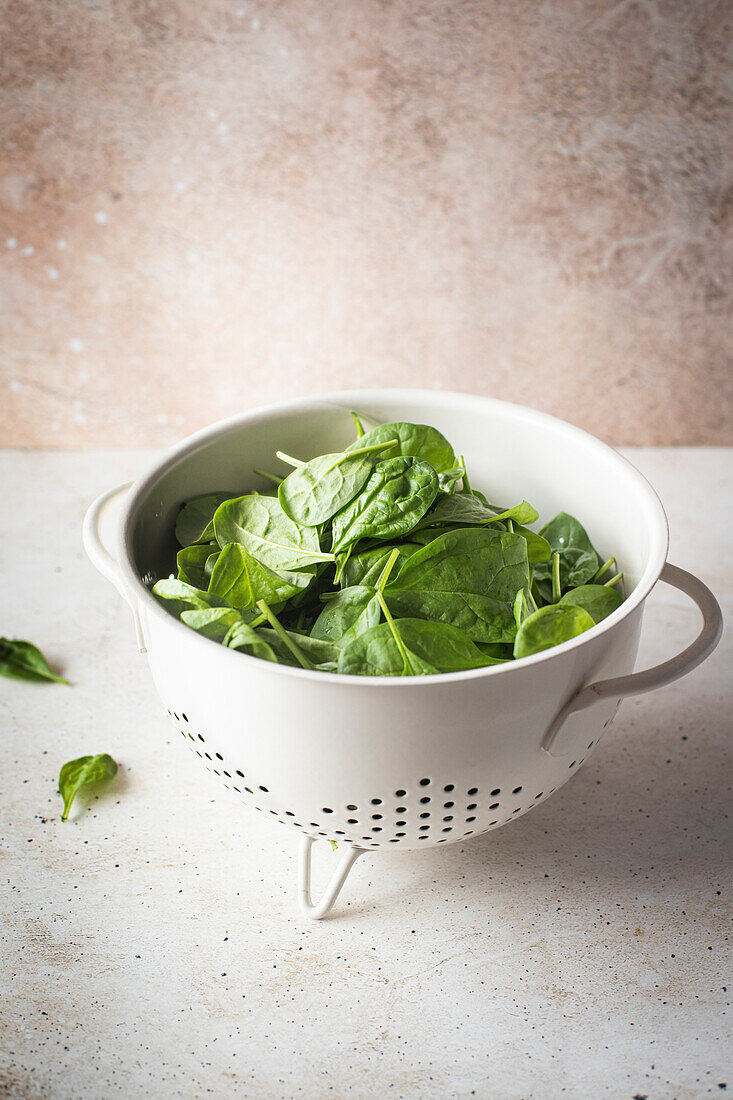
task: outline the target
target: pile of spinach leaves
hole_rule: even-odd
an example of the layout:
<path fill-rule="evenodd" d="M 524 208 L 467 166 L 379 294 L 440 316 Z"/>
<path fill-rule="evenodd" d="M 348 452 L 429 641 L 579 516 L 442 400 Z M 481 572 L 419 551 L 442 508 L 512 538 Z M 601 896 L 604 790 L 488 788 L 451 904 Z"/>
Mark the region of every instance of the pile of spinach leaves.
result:
<path fill-rule="evenodd" d="M 382 676 L 427 675 L 482 667 L 525 657 L 559 644 L 591 628 L 621 605 L 621 576 L 612 557 L 603 563 L 580 522 L 563 511 L 536 533 L 537 511 L 525 500 L 507 509 L 493 504 L 470 483 L 464 462 L 437 428 L 404 422 L 383 424 L 365 432 L 359 417 L 352 413 L 358 437 L 344 451 L 303 459 L 277 451 L 277 458 L 291 470 L 284 476 L 256 470 L 272 487 L 235 497 L 219 491 L 187 501 L 180 510 L 175 530 L 178 543 L 177 574 L 154 584 L 153 594 L 173 615 L 213 640 L 265 660 L 327 672 Z"/>

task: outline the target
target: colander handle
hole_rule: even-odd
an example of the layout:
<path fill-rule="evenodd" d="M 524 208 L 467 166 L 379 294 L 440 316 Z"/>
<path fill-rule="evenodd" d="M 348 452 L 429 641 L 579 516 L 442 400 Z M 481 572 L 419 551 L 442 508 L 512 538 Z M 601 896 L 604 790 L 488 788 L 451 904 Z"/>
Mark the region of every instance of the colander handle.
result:
<path fill-rule="evenodd" d="M 352 867 L 359 855 L 363 854 L 364 849 L 353 846 L 346 847 L 328 886 L 319 903 L 313 904 L 311 896 L 311 860 L 314 838 L 303 834 L 300 840 L 298 860 L 298 900 L 301 912 L 314 919 L 320 919 L 327 915 L 333 907 Z"/>
<path fill-rule="evenodd" d="M 612 697 L 620 698 L 650 691 L 679 679 L 703 662 L 716 647 L 721 637 L 723 622 L 721 609 L 714 595 L 702 581 L 690 573 L 667 562 L 660 573 L 660 579 L 681 591 L 695 602 L 702 613 L 703 626 L 696 640 L 678 655 L 650 669 L 593 683 L 582 689 L 566 703 L 545 735 L 542 746 L 550 755 L 562 755 L 562 750 L 558 741 L 561 729 L 567 717 L 572 713 L 588 708 L 601 699 Z"/>
<path fill-rule="evenodd" d="M 104 530 L 115 527 L 118 521 L 120 506 L 132 483 L 128 482 L 99 496 L 88 509 L 84 519 L 82 533 L 83 544 L 88 557 L 97 570 L 111 582 L 131 608 L 134 620 L 138 646 L 140 653 L 146 653 L 146 647 L 137 604 L 126 583 L 118 562 L 111 551 L 104 537 Z"/>

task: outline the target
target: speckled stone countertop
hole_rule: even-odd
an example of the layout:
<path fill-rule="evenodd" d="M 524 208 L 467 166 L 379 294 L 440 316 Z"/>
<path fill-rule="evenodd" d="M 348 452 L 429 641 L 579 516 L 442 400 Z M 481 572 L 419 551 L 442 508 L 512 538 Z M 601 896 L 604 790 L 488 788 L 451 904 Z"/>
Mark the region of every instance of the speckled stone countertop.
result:
<path fill-rule="evenodd" d="M 607 740 L 565 788 L 517 822 L 468 843 L 408 854 L 384 852 L 359 860 L 332 919 L 315 924 L 300 916 L 294 899 L 296 835 L 241 806 L 181 748 L 134 643 L 130 612 L 82 555 L 80 528 L 85 507 L 97 493 L 140 473 L 153 454 L 151 452 L 0 453 L 5 536 L 0 554 L 4 599 L 1 633 L 33 639 L 71 680 L 71 688 L 0 681 L 2 854 L 0 1095 L 16 1098 L 219 1097 L 509 1098 L 694 1098 L 731 1092 L 730 818 L 731 646 L 727 635 L 712 658 L 687 678 L 661 691 L 625 701 Z M 658 490 L 671 518 L 670 560 L 699 574 L 730 609 L 731 453 L 721 450 L 627 450 Z M 661 584 L 649 600 L 639 667 L 679 651 L 695 633 L 698 614 L 682 595 Z M 78 797 L 72 820 L 62 825 L 56 779 L 64 760 L 96 751 L 109 751 L 122 765 L 115 783 L 98 798 Z M 334 857 L 326 845 L 316 846 L 316 879 L 323 879 Z"/>

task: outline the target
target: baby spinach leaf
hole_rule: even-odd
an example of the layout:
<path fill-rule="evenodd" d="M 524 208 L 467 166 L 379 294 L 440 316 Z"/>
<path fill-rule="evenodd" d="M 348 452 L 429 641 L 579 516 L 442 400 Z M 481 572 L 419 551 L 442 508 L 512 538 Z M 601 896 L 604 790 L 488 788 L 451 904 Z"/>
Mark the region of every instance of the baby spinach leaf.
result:
<path fill-rule="evenodd" d="M 464 472 L 462 467 L 456 467 L 446 471 L 438 472 L 439 491 L 450 495 L 455 491 L 458 483 L 463 480 Z"/>
<path fill-rule="evenodd" d="M 496 513 L 481 501 L 477 495 L 461 492 L 449 496 L 440 495 L 433 507 L 420 522 L 420 528 L 426 527 L 487 525 L 511 519 L 521 524 L 534 522 L 538 517 L 538 513 L 528 502 L 524 501 L 510 509 Z"/>
<path fill-rule="evenodd" d="M 181 611 L 180 619 L 187 625 L 208 637 L 221 642 L 230 630 L 243 622 L 242 614 L 238 611 L 231 608 L 209 608 L 205 609 L 194 609 Z"/>
<path fill-rule="evenodd" d="M 296 522 L 310 526 L 315 526 L 328 520 L 353 499 L 368 479 L 373 466 L 373 455 L 388 449 L 393 441 L 389 437 L 372 445 L 362 445 L 366 435 L 345 452 L 322 455 L 296 468 L 282 482 L 278 491 L 279 502 L 287 515 Z"/>
<path fill-rule="evenodd" d="M 401 456 L 418 458 L 428 463 L 438 473 L 446 472 L 455 468 L 457 464 L 453 448 L 445 437 L 435 428 L 427 425 L 404 422 L 394 422 L 375 427 L 349 446 L 348 450 L 395 441 L 381 456 L 382 460 Z"/>
<path fill-rule="evenodd" d="M 45 657 L 39 649 L 29 642 L 17 639 L 10 639 L 2 637 L 0 641 L 0 674 L 8 678 L 37 682 L 55 682 L 69 685 L 68 681 L 52 672 Z"/>
<path fill-rule="evenodd" d="M 206 571 L 207 561 L 214 556 L 218 556 L 219 550 L 219 545 L 215 541 L 207 543 L 195 543 L 181 549 L 177 555 L 178 579 L 197 588 L 204 589 L 208 587 L 208 577 Z"/>
<path fill-rule="evenodd" d="M 552 553 L 560 553 L 559 579 L 562 591 L 589 583 L 597 572 L 600 562 L 599 558 L 585 530 L 576 518 L 562 511 L 541 530 L 540 535 L 549 543 Z M 552 598 L 552 562 L 537 564 L 534 573 L 534 581 L 544 601 L 549 602 Z"/>
<path fill-rule="evenodd" d="M 560 606 L 570 605 L 585 608 L 596 624 L 608 616 L 620 606 L 623 601 L 621 595 L 616 589 L 596 584 L 588 584 L 570 590 L 563 595 L 559 601 Z"/>
<path fill-rule="evenodd" d="M 223 639 L 223 645 L 242 651 L 258 658 L 278 663 L 278 658 L 273 648 L 259 632 L 242 621 L 232 626 Z"/>
<path fill-rule="evenodd" d="M 66 821 L 73 801 L 78 791 L 82 786 L 110 779 L 117 773 L 118 767 L 113 758 L 107 753 L 94 755 L 87 755 L 66 763 L 62 766 L 59 777 L 59 790 L 64 803 L 61 821 Z"/>
<path fill-rule="evenodd" d="M 433 502 L 438 492 L 437 475 L 429 464 L 413 457 L 398 457 L 377 463 L 359 495 L 349 504 L 333 517 L 333 553 L 340 554 L 363 538 L 391 539 L 407 533 L 413 528 Z"/>
<path fill-rule="evenodd" d="M 240 544 L 264 565 L 274 570 L 294 570 L 323 561 L 334 561 L 334 555 L 320 552 L 317 527 L 299 525 L 285 513 L 278 499 L 259 495 L 247 495 L 223 502 L 216 511 L 213 522 L 216 539 L 222 548 L 231 543 Z"/>
<path fill-rule="evenodd" d="M 495 663 L 495 659 L 485 654 L 460 630 L 448 624 L 404 617 L 392 622 L 408 658 L 407 672 L 403 653 L 388 621 L 361 633 L 340 652 L 338 672 L 360 675 L 386 676 L 403 675 L 421 675 L 462 670 L 481 667 Z"/>
<path fill-rule="evenodd" d="M 516 592 L 530 583 L 526 541 L 521 536 L 485 528 L 463 528 L 445 532 L 409 557 L 397 575 L 385 588 L 385 599 L 393 614 L 448 623 L 462 630 L 474 641 L 504 642 L 513 641 L 516 631 L 513 609 Z"/>
<path fill-rule="evenodd" d="M 183 611 L 191 609 L 201 609 L 226 606 L 226 600 L 210 592 L 202 590 L 177 579 L 170 578 L 157 581 L 152 589 L 153 595 L 173 614 L 178 618 Z"/>
<path fill-rule="evenodd" d="M 293 653 L 274 630 L 262 627 L 257 630 L 259 635 L 270 644 L 277 657 L 279 663 L 287 664 L 293 667 L 308 667 L 323 671 L 335 671 L 340 650 L 337 646 L 325 640 L 313 638 L 307 634 L 292 630 L 287 631 L 288 638 L 308 660 L 308 664 L 304 666 L 294 658 Z"/>
<path fill-rule="evenodd" d="M 593 618 L 581 607 L 557 604 L 540 608 L 524 621 L 517 634 L 514 644 L 514 658 L 519 659 L 558 645 L 586 631 L 595 625 Z"/>
<path fill-rule="evenodd" d="M 342 647 L 366 630 L 380 623 L 381 611 L 375 588 L 371 586 L 355 586 L 345 588 L 329 600 L 313 626 L 310 634 L 311 638 L 320 639 Z"/>
<path fill-rule="evenodd" d="M 196 543 L 202 543 L 209 542 L 214 539 L 213 518 L 216 511 L 220 504 L 226 500 L 230 494 L 224 493 L 213 493 L 204 495 L 191 499 L 183 505 L 177 519 L 175 529 L 176 538 L 182 547 L 186 547 Z"/>
<path fill-rule="evenodd" d="M 214 567 L 209 586 L 208 595 L 219 598 L 223 602 L 238 610 L 247 610 L 263 599 L 271 603 L 287 600 L 309 585 L 313 579 L 310 573 L 277 573 L 265 566 L 239 543 L 229 543 L 223 549 Z"/>
<path fill-rule="evenodd" d="M 514 521 L 514 533 L 520 534 L 524 538 L 527 543 L 528 558 L 530 565 L 548 561 L 551 559 L 552 552 L 549 543 L 541 536 L 527 527 Z"/>
<path fill-rule="evenodd" d="M 383 543 L 361 552 L 348 560 L 343 570 L 341 580 L 344 587 L 351 587 L 359 585 L 375 585 L 393 549 L 398 549 L 398 557 L 395 567 L 395 574 L 407 558 L 419 548 L 419 543 L 407 541 L 396 544 Z"/>

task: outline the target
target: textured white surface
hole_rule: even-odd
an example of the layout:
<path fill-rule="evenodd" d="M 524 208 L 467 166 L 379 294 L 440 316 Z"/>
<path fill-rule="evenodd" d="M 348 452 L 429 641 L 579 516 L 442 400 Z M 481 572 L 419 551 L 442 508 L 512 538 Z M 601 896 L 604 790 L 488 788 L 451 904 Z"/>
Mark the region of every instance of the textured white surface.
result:
<path fill-rule="evenodd" d="M 564 789 L 515 823 L 463 845 L 401 855 L 385 852 L 359 859 L 334 917 L 316 925 L 299 916 L 295 903 L 295 835 L 231 800 L 183 747 L 153 691 L 144 661 L 136 652 L 129 611 L 83 556 L 79 533 L 85 507 L 97 493 L 144 470 L 151 453 L 0 453 L 5 536 L 0 553 L 3 605 L 1 633 L 34 640 L 74 684 L 71 688 L 0 681 L 2 858 L 0 1095 L 14 1097 L 378 1097 L 432 1098 L 695 1097 L 733 1091 L 730 1052 L 731 646 L 727 635 L 710 661 L 677 685 L 625 702 L 602 747 Z M 671 561 L 699 573 L 730 611 L 731 453 L 723 450 L 626 450 L 659 491 L 671 519 Z M 681 595 L 660 585 L 649 601 L 639 666 L 672 654 L 694 636 L 697 614 Z M 110 752 L 122 765 L 116 782 L 95 800 L 78 796 L 72 822 L 61 825 L 56 780 L 61 762 L 97 750 Z M 335 856 L 322 844 L 315 851 L 316 877 L 323 879 Z"/>

